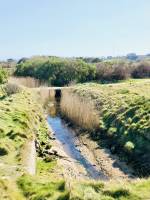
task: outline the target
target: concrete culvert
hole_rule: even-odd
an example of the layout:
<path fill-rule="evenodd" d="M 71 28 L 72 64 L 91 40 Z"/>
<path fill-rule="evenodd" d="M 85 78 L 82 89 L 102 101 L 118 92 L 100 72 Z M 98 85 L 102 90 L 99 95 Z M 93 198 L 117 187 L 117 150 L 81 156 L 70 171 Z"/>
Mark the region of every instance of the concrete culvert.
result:
<path fill-rule="evenodd" d="M 56 89 L 55 92 L 55 98 L 60 98 L 61 96 L 61 89 Z"/>

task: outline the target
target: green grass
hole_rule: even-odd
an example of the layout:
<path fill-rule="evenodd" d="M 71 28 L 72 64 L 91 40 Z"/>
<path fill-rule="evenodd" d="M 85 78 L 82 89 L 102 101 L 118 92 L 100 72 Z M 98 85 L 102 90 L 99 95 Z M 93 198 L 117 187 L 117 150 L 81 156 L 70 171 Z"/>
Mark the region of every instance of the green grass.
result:
<path fill-rule="evenodd" d="M 29 92 L 23 91 L 22 92 L 10 95 L 7 95 L 4 99 L 0 101 L 0 153 L 0 157 L 3 162 L 3 163 L 2 167 L 6 165 L 12 165 L 12 164 L 21 168 L 20 166 L 23 165 L 22 160 L 22 155 L 21 154 L 24 147 L 25 143 L 32 139 L 41 128 L 42 130 L 42 121 L 39 120 L 39 117 L 42 116 L 41 110 L 39 106 L 33 101 L 32 100 L 31 95 Z M 0 175 L 7 176 L 9 172 L 9 166 L 8 169 L 8 173 L 6 168 L 6 173 L 5 175 L 4 171 L 0 170 Z M 43 130 L 43 132 L 46 131 L 47 130 Z M 10 173 L 11 175 L 11 170 Z"/>
<path fill-rule="evenodd" d="M 38 157 L 37 160 L 37 172 L 35 176 L 24 175 L 20 177 L 19 178 L 17 182 L 17 183 L 19 187 L 22 191 L 25 197 L 28 199 L 28 198 L 32 200 L 45 200 L 43 199 L 50 200 L 68 200 L 69 198 L 69 193 L 67 189 L 66 191 L 65 181 L 61 178 L 59 177 L 55 171 L 58 166 L 56 160 L 54 160 L 50 162 L 45 162 L 42 158 Z"/>
<path fill-rule="evenodd" d="M 114 181 L 105 182 L 105 183 L 97 181 L 90 182 L 92 181 L 86 182 L 73 182 L 70 195 L 70 199 L 73 200 L 100 200 L 98 199 L 105 200 L 149 200 L 150 198 L 150 191 L 149 189 L 150 185 L 150 181 L 149 179 L 147 180 L 141 180 L 130 183 L 126 181 L 118 183 Z"/>
<path fill-rule="evenodd" d="M 42 177 L 33 177 L 26 175 L 23 176 L 18 179 L 18 184 L 21 189 L 22 190 L 24 195 L 27 199 L 36 200 L 59 200 L 68 200 L 69 198 L 69 193 L 65 188 L 65 184 L 64 180 L 56 181 L 48 180 Z"/>
<path fill-rule="evenodd" d="M 55 172 L 57 165 L 56 159 L 53 156 L 47 163 L 45 160 L 48 156 L 45 152 L 45 148 L 51 148 L 50 141 L 48 137 L 48 128 L 45 119 L 42 107 L 36 101 L 36 94 L 34 93 L 32 94 L 29 90 L 24 88 L 18 92 L 8 94 L 4 86 L 0 86 L 0 95 L 5 98 L 1 98 L 0 103 L 0 170 L 0 191 L 3 195 L 1 198 L 11 200 L 33 199 L 40 200 L 49 199 L 54 200 L 58 199 L 63 200 L 68 199 L 69 194 L 65 187 L 65 181 L 61 178 Z M 26 170 L 24 168 L 28 151 L 26 144 L 35 137 L 38 144 L 37 153 L 37 164 L 36 175 L 32 176 L 28 175 Z"/>
<path fill-rule="evenodd" d="M 47 156 L 44 152 L 46 148 L 51 148 L 48 137 L 48 131 L 41 106 L 37 104 L 35 97 L 26 89 L 14 94 L 8 95 L 5 90 L 0 87 L 0 116 L 0 191 L 1 195 L 0 198 L 8 200 L 67 200 L 123 200 L 150 200 L 150 179 L 144 179 L 133 181 L 122 181 L 118 182 L 114 181 L 103 182 L 95 181 L 77 181 L 71 180 L 68 190 L 64 178 L 59 174 L 63 173 L 54 156 L 47 162 Z M 149 100 L 150 96 L 149 92 L 150 84 L 149 80 L 138 81 L 127 81 L 123 83 L 103 85 L 97 84 L 85 84 L 76 86 L 72 92 L 81 98 L 85 98 L 93 102 L 99 112 L 100 132 L 106 136 L 109 147 L 118 148 L 115 150 L 122 151 L 127 157 L 129 162 L 131 160 L 143 169 L 149 167 L 149 151 L 150 153 L 149 136 Z M 23 161 L 25 144 L 34 137 L 35 135 L 39 146 L 37 150 L 37 168 L 36 175 L 32 176 L 28 175 L 23 169 Z"/>
<path fill-rule="evenodd" d="M 5 179 L 5 180 L 0 178 L 0 195 L 1 193 L 0 198 L 2 200 L 25 200 L 25 199 L 19 190 L 15 182 L 16 181 Z"/>
<path fill-rule="evenodd" d="M 124 153 L 125 156 L 124 159 L 131 163 L 138 173 L 145 176 L 150 174 L 150 110 L 150 79 L 143 80 L 132 80 L 121 83 L 115 84 L 108 84 L 104 85 L 100 84 L 81 84 L 75 87 L 70 91 L 82 99 L 87 99 L 95 104 L 95 107 L 98 112 L 99 118 L 99 131 L 94 138 L 98 138 L 97 139 L 103 135 L 107 140 L 108 146 L 118 152 Z"/>

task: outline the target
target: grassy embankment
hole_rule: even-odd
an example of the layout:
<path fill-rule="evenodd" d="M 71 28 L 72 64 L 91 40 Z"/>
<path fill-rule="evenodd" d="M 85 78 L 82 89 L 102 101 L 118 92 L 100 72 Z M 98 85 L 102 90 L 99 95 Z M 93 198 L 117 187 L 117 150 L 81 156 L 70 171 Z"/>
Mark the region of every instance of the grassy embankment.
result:
<path fill-rule="evenodd" d="M 74 123 L 85 130 L 88 130 L 91 134 L 92 138 L 96 139 L 100 145 L 106 145 L 111 149 L 112 153 L 120 154 L 122 158 L 132 165 L 138 175 L 143 176 L 149 176 L 150 172 L 150 135 L 149 137 L 150 129 L 150 92 L 149 94 L 150 86 L 150 82 L 149 78 L 144 80 L 131 80 L 123 83 L 102 85 L 100 84 L 82 84 L 77 86 L 72 89 L 63 92 L 61 104 L 62 109 L 65 116 Z M 107 182 L 103 188 L 107 187 L 109 191 L 108 194 L 117 199 L 150 199 L 150 195 L 149 191 L 150 183 L 149 179 L 144 179 L 140 181 L 138 180 L 133 183 L 124 182 L 122 184 L 127 186 L 120 186 L 122 189 L 127 187 L 131 193 L 136 195 L 126 196 L 125 192 L 116 192 L 120 197 L 114 196 L 112 190 L 119 186 L 113 182 L 113 186 Z M 143 195 L 142 191 L 145 192 Z"/>
<path fill-rule="evenodd" d="M 133 81 L 123 83 L 102 85 L 98 84 L 89 84 L 79 85 L 75 87 L 69 92 L 65 91 L 62 100 L 62 107 L 63 111 L 70 119 L 81 127 L 87 129 L 94 129 L 91 134 L 96 140 L 100 141 L 101 136 L 105 137 L 107 141 L 107 144 L 114 154 L 120 152 L 124 154 L 124 159 L 128 162 L 130 162 L 135 169 L 139 175 L 143 175 L 145 176 L 150 174 L 150 106 L 150 95 L 149 91 L 150 87 L 150 80 L 142 80 L 137 82 Z"/>
<path fill-rule="evenodd" d="M 148 200 L 150 196 L 150 190 L 149 192 L 150 183 L 149 179 L 145 180 L 136 181 L 132 183 L 124 182 L 121 183 L 109 182 L 104 183 L 100 182 L 74 182 L 72 179 L 71 187 L 68 193 L 66 189 L 64 180 L 60 180 L 59 174 L 62 169 L 58 168 L 59 173 L 56 172 L 58 167 L 55 159 L 48 155 L 47 155 L 45 150 L 50 148 L 50 146 L 47 142 L 48 139 L 47 130 L 41 107 L 38 105 L 33 96 L 28 90 L 19 91 L 18 93 L 12 94 L 7 93 L 1 86 L 0 91 L 1 100 L 0 101 L 0 110 L 1 116 L 0 120 L 1 128 L 0 146 L 1 150 L 0 161 L 0 190 L 2 199 L 17 200 L 25 199 L 44 200 L 44 199 L 53 200 L 69 199 L 76 200 L 97 200 L 101 199 L 106 200 L 112 200 L 116 199 L 121 200 L 138 200 L 143 199 Z M 26 143 L 34 138 L 36 136 L 37 144 L 37 170 L 35 175 L 29 175 L 24 168 L 24 157 L 23 152 L 25 152 L 24 148 Z M 83 86 L 78 86 L 73 92 L 84 95 L 88 95 L 91 100 L 91 94 L 86 92 L 91 90 L 92 94 L 95 88 L 96 92 L 98 87 L 102 87 L 95 85 L 85 85 Z M 96 115 L 93 112 L 93 120 Z M 94 123 L 95 128 L 96 123 Z"/>
<path fill-rule="evenodd" d="M 53 171 L 57 168 L 57 164 L 53 156 L 51 156 L 46 153 L 46 149 L 50 148 L 48 137 L 48 131 L 41 106 L 38 105 L 30 91 L 26 89 L 19 89 L 18 87 L 9 85 L 9 87 L 4 86 L 0 86 L 0 154 L 0 191 L 1 195 L 0 199 L 18 200 L 25 199 L 64 199 L 68 194 L 65 188 L 65 182 L 58 177 Z M 36 174 L 34 175 L 29 175 L 27 168 L 28 162 L 29 151 L 28 147 L 31 141 L 36 140 L 37 152 L 37 156 L 36 161 L 37 165 Z"/>

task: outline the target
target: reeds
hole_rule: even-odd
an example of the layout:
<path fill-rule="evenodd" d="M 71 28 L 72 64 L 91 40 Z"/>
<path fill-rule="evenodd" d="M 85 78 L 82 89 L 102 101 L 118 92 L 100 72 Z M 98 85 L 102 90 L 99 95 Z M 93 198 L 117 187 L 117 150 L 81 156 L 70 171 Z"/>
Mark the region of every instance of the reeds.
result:
<path fill-rule="evenodd" d="M 47 84 L 46 83 L 42 83 L 40 80 L 30 77 L 10 77 L 9 80 L 10 83 L 14 83 L 18 85 L 22 85 L 30 88 L 34 88 L 43 86 L 47 86 Z"/>
<path fill-rule="evenodd" d="M 94 107 L 93 103 L 82 98 L 73 93 L 72 91 L 68 90 L 62 90 L 61 107 L 61 111 L 63 115 L 69 119 L 74 123 L 87 130 L 94 130 L 98 128 L 99 126 L 99 117 L 97 112 Z"/>
<path fill-rule="evenodd" d="M 55 99 L 55 90 L 51 88 L 51 89 L 47 87 L 40 87 L 38 91 L 40 99 L 40 101 L 41 101 L 43 105 L 47 105 L 48 103 L 48 102 L 52 101 L 52 103 Z"/>

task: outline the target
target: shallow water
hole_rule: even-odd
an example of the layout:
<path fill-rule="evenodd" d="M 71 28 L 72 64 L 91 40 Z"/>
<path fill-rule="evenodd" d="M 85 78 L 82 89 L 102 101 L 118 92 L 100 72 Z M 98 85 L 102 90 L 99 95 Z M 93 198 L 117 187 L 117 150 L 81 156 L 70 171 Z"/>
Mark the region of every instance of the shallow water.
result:
<path fill-rule="evenodd" d="M 47 120 L 49 124 L 53 130 L 56 138 L 61 144 L 62 145 L 64 150 L 68 156 L 69 156 L 75 160 L 83 166 L 86 170 L 88 177 L 94 179 L 105 179 L 105 177 L 102 172 L 98 171 L 94 165 L 88 160 L 85 157 L 78 149 L 75 143 L 76 137 L 75 138 L 76 133 L 75 132 L 72 128 L 68 127 L 66 123 L 62 119 L 59 113 L 59 110 L 55 103 L 53 105 L 52 103 L 50 107 L 49 111 L 50 110 Z"/>

